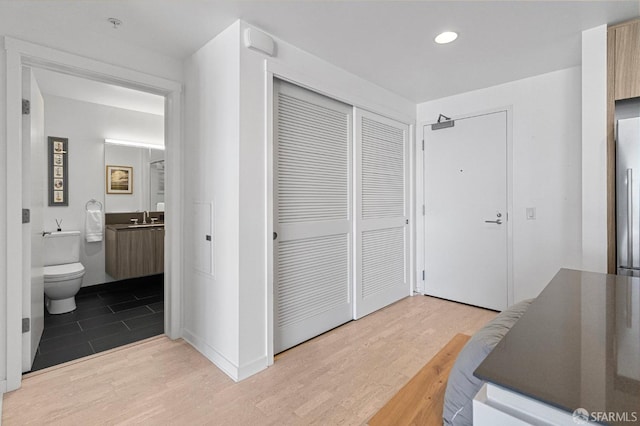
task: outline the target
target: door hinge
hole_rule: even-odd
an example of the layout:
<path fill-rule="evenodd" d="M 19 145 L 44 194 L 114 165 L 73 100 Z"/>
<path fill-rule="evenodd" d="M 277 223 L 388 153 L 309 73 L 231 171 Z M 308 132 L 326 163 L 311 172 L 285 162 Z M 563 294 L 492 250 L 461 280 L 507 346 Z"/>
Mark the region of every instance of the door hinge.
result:
<path fill-rule="evenodd" d="M 409 219 L 406 219 L 406 223 L 408 226 L 409 222 Z"/>
<path fill-rule="evenodd" d="M 424 138 L 422 141 L 422 151 L 424 151 L 425 143 Z"/>
<path fill-rule="evenodd" d="M 30 331 L 30 318 L 23 318 L 22 321 L 22 333 L 26 333 Z"/>
<path fill-rule="evenodd" d="M 30 113 L 30 101 L 26 99 L 22 99 L 22 114 L 25 115 L 29 115 Z"/>
<path fill-rule="evenodd" d="M 422 215 L 425 216 L 426 214 L 426 207 L 423 203 L 422 208 Z"/>
<path fill-rule="evenodd" d="M 423 270 L 422 273 L 422 280 L 425 281 L 425 270 Z"/>
<path fill-rule="evenodd" d="M 23 207 L 22 212 L 22 224 L 25 224 L 30 223 L 30 209 L 24 209 Z"/>

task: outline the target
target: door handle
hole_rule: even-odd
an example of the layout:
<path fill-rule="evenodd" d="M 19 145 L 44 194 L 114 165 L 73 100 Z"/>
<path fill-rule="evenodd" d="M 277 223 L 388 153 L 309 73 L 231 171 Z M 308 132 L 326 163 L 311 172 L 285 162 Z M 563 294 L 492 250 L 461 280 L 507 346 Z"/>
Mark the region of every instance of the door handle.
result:
<path fill-rule="evenodd" d="M 499 225 L 502 224 L 502 220 L 500 219 L 496 219 L 498 220 L 486 220 L 483 222 L 488 223 L 494 223 Z"/>

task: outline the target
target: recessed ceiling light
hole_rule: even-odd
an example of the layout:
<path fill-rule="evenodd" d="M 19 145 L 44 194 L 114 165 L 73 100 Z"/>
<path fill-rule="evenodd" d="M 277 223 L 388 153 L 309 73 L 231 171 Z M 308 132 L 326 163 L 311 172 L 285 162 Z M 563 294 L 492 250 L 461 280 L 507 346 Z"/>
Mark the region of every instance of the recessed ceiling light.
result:
<path fill-rule="evenodd" d="M 435 42 L 439 44 L 444 44 L 449 43 L 457 39 L 458 35 L 456 32 L 455 32 L 445 31 L 447 32 L 443 32 L 434 38 Z"/>

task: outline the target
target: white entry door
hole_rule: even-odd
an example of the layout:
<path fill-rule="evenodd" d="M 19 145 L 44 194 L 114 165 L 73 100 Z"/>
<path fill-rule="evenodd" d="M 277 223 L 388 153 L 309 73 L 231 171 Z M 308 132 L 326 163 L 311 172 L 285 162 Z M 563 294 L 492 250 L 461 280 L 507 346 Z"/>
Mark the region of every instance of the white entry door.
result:
<path fill-rule="evenodd" d="M 22 368 L 23 372 L 31 369 L 44 328 L 44 279 L 43 275 L 44 265 L 43 213 L 45 194 L 45 175 L 46 165 L 45 156 L 44 115 L 44 101 L 39 88 L 33 74 L 29 68 L 24 68 L 22 77 L 23 81 L 23 98 L 30 101 L 30 114 L 23 114 L 22 131 L 22 186 L 23 208 L 29 209 L 30 215 L 29 223 L 24 223 L 22 231 L 23 247 L 23 279 L 22 318 L 28 319 L 28 331 L 23 332 L 22 349 Z"/>
<path fill-rule="evenodd" d="M 507 185 L 507 111 L 503 111 L 455 120 L 454 126 L 435 130 L 430 126 L 424 126 L 425 232 L 425 292 L 429 295 L 492 309 L 503 310 L 508 304 Z"/>
<path fill-rule="evenodd" d="M 352 107 L 310 91 L 276 79 L 274 86 L 274 352 L 278 353 L 346 322 L 352 319 L 352 270 L 351 266 L 352 246 L 351 227 L 352 165 Z"/>
<path fill-rule="evenodd" d="M 409 257 L 408 213 L 409 209 L 409 176 L 408 172 L 409 152 L 408 125 L 366 111 L 358 110 L 356 114 L 356 274 L 355 315 L 356 319 L 382 308 L 402 298 L 410 295 L 411 289 L 408 281 Z"/>

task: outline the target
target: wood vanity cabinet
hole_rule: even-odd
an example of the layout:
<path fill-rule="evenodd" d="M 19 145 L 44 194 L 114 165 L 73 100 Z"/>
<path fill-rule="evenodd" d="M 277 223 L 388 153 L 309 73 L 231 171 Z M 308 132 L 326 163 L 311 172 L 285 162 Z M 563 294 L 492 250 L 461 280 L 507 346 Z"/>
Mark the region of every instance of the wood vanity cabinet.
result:
<path fill-rule="evenodd" d="M 164 273 L 164 227 L 136 228 L 129 228 L 107 227 L 106 232 L 106 272 L 115 279 L 122 279 Z"/>
<path fill-rule="evenodd" d="M 615 41 L 615 80 L 614 84 L 615 100 L 619 100 L 640 97 L 640 21 L 636 21 L 613 28 Z"/>

